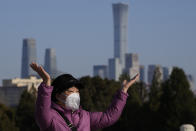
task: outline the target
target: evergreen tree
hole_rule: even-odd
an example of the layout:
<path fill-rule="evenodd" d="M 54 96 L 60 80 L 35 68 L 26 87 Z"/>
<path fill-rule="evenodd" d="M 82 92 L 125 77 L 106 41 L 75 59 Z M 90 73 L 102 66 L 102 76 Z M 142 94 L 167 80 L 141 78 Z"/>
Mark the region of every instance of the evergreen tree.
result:
<path fill-rule="evenodd" d="M 163 131 L 178 131 L 180 126 L 181 125 L 187 123 L 195 125 L 196 123 L 196 105 L 194 96 L 191 90 L 190 91 L 190 86 L 185 74 L 183 70 L 176 67 L 175 67 L 172 72 L 171 76 L 170 76 L 169 80 L 166 81 L 163 86 L 163 94 L 161 98 L 160 112 L 162 121 L 160 126 Z"/>
<path fill-rule="evenodd" d="M 102 111 L 106 110 L 109 106 L 111 102 L 113 97 L 118 89 L 120 89 L 120 85 L 119 82 L 111 81 L 107 79 L 104 79 L 104 80 L 99 77 L 95 77 L 91 78 L 88 76 L 86 77 L 82 77 L 80 80 L 82 84 L 86 87 L 80 91 L 81 100 L 81 104 L 83 107 L 85 109 L 89 111 Z"/>
<path fill-rule="evenodd" d="M 159 109 L 160 103 L 160 99 L 162 91 L 161 92 L 162 88 L 161 90 L 162 79 L 160 69 L 159 67 L 156 67 L 154 73 L 152 83 L 150 86 L 149 101 L 149 105 L 150 111 L 151 109 L 154 113 L 155 112 Z"/>
<path fill-rule="evenodd" d="M 0 131 L 18 131 L 18 129 L 15 125 L 14 118 L 14 112 L 9 108 L 2 104 L 0 104 Z"/>
<path fill-rule="evenodd" d="M 30 91 L 25 90 L 22 94 L 20 99 L 19 104 L 16 111 L 16 124 L 18 128 L 19 126 L 20 131 L 39 131 L 39 129 L 37 125 L 36 124 L 34 115 L 35 109 L 36 93 L 35 89 L 33 86 Z"/>

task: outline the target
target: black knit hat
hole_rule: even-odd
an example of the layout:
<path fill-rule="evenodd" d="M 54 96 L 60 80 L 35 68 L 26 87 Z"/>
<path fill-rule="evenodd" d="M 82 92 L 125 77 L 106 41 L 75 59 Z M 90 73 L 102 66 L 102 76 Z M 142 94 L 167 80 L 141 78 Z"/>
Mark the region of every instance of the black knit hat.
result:
<path fill-rule="evenodd" d="M 78 80 L 71 75 L 69 74 L 64 74 L 59 76 L 55 79 L 54 80 L 51 85 L 53 86 L 52 97 L 51 95 L 51 100 L 55 102 L 57 101 L 56 98 L 56 94 L 59 93 L 59 94 L 64 91 L 74 86 L 79 89 L 83 88 L 83 85 L 78 81 L 80 80 Z"/>

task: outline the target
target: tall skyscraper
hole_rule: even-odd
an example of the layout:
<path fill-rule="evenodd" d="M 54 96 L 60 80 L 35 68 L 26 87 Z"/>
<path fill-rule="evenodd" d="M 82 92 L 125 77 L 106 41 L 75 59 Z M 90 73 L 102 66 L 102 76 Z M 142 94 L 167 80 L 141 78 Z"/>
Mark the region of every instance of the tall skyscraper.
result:
<path fill-rule="evenodd" d="M 47 48 L 45 52 L 45 62 L 44 67 L 46 71 L 50 74 L 52 78 L 55 78 L 56 77 L 58 72 L 57 73 L 57 68 L 56 55 L 55 50 L 51 48 Z"/>
<path fill-rule="evenodd" d="M 25 38 L 27 39 L 23 39 L 22 55 L 22 60 L 21 75 L 22 78 L 27 78 L 32 75 L 35 75 L 35 73 L 31 68 L 29 65 L 31 64 L 29 63 L 36 62 L 37 57 L 36 54 L 36 43 L 35 39 L 31 38 Z"/>
<path fill-rule="evenodd" d="M 93 76 L 98 76 L 103 79 L 108 77 L 108 70 L 106 65 L 95 65 L 93 68 Z"/>
<path fill-rule="evenodd" d="M 128 28 L 128 6 L 127 4 L 119 3 L 115 3 L 117 4 L 113 4 L 113 12 L 114 28 L 114 58 L 119 58 L 120 62 L 120 63 L 122 66 L 123 69 L 125 66 L 125 55 L 127 51 L 127 44 Z"/>
<path fill-rule="evenodd" d="M 125 55 L 127 51 L 127 45 L 128 27 L 128 4 L 118 3 L 116 3 L 112 5 L 113 9 L 113 13 L 114 29 L 114 58 L 110 58 L 108 61 L 108 75 L 108 79 L 112 79 L 118 81 L 120 76 L 125 68 Z M 130 72 L 136 72 L 138 73 L 139 68 L 138 66 L 138 70 L 134 67 L 129 69 L 132 71 Z M 100 73 L 100 74 L 104 72 L 103 69 L 99 69 Z M 98 72 L 98 69 L 97 70 Z M 136 70 L 138 71 L 135 71 Z"/>

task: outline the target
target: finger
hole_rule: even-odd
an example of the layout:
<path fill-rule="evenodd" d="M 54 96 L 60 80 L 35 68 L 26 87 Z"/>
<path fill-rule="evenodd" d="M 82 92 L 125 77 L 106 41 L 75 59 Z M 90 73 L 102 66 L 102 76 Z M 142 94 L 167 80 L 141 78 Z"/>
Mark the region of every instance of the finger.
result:
<path fill-rule="evenodd" d="M 35 63 L 33 62 L 29 65 L 31 66 L 33 70 L 37 71 L 38 65 Z"/>
<path fill-rule="evenodd" d="M 45 76 L 44 75 L 44 73 L 41 67 L 39 65 L 38 67 L 38 72 L 41 77 Z"/>
<path fill-rule="evenodd" d="M 33 69 L 38 73 L 40 77 L 43 77 L 43 73 L 41 69 L 40 70 L 40 66 L 37 65 L 39 64 L 33 63 L 32 62 Z"/>
<path fill-rule="evenodd" d="M 134 84 L 138 79 L 139 81 L 139 74 L 138 74 L 135 79 L 134 79 L 129 82 L 128 82 L 127 86 L 129 87 Z"/>
<path fill-rule="evenodd" d="M 33 70 L 36 71 L 36 66 L 33 64 L 30 65 Z"/>

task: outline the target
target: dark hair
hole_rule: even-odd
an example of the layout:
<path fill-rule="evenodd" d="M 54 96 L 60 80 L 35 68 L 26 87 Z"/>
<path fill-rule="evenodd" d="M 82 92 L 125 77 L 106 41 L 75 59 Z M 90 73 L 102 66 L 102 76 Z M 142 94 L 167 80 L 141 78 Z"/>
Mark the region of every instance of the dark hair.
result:
<path fill-rule="evenodd" d="M 83 88 L 83 85 L 78 81 L 80 80 L 78 80 L 71 75 L 69 74 L 64 74 L 62 75 L 61 75 L 54 79 L 54 80 L 51 85 L 53 86 L 53 89 L 51 99 L 53 102 L 57 102 L 56 95 L 57 94 L 59 94 L 70 88 L 74 86 L 79 89 Z"/>

